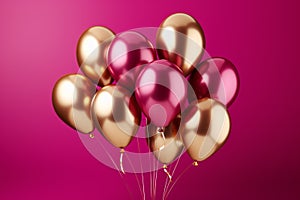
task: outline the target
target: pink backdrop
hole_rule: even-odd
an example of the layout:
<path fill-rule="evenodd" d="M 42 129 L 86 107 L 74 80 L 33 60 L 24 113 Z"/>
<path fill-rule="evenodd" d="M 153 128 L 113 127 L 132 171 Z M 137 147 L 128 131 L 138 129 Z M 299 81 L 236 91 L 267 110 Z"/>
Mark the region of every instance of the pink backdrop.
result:
<path fill-rule="evenodd" d="M 168 0 L 138 1 L 113 0 L 79 1 L 5 1 L 0 2 L 0 62 L 1 70 L 0 89 L 1 93 L 0 106 L 1 131 L 0 146 L 0 199 L 121 199 L 139 199 L 141 194 L 127 191 L 126 184 L 134 191 L 135 179 L 122 179 L 117 172 L 101 164 L 88 153 L 82 144 L 76 132 L 68 127 L 56 116 L 51 103 L 51 90 L 56 80 L 64 74 L 78 71 L 75 55 L 76 43 L 81 33 L 87 28 L 93 25 L 105 25 L 117 32 L 140 27 L 158 26 L 163 19 L 175 12 L 185 12 L 198 19 L 205 31 L 207 42 L 207 51 L 213 56 L 222 56 L 230 59 L 238 68 L 241 80 L 240 94 L 229 110 L 232 118 L 232 129 L 230 139 L 219 152 L 196 168 L 191 168 L 176 184 L 168 199 L 299 199 L 300 176 L 299 143 L 299 93 L 299 77 L 300 69 L 296 61 L 299 56 L 299 6 L 295 1 L 272 1 L 210 0 L 172 1 Z M 183 161 L 187 166 L 190 161 L 185 155 Z"/>

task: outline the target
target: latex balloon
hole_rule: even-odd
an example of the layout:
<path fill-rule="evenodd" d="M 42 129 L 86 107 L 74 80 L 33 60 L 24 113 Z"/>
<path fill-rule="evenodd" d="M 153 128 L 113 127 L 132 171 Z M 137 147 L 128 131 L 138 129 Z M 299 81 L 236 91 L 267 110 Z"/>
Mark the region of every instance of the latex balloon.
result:
<path fill-rule="evenodd" d="M 180 108 L 183 109 L 184 102 L 187 96 L 187 82 L 182 74 L 180 69 L 176 66 L 168 61 L 164 60 L 159 60 L 151 63 L 145 66 L 138 77 L 136 84 L 135 96 L 139 105 L 143 112 L 151 122 L 155 125 L 159 127 L 166 127 L 176 116 L 180 112 Z"/>
<path fill-rule="evenodd" d="M 110 143 L 117 147 L 122 148 L 126 147 L 130 142 L 138 130 L 141 119 L 141 113 L 138 107 L 134 96 L 130 96 L 130 92 L 120 86 L 108 85 L 99 90 L 95 96 L 92 103 L 92 108 L 93 118 L 95 122 L 96 127 Z"/>
<path fill-rule="evenodd" d="M 189 78 L 189 81 L 198 99 L 206 97 L 210 97 L 216 99 L 225 105 L 230 106 L 233 102 L 237 96 L 239 88 L 240 83 L 238 74 L 237 70 L 233 64 L 229 60 L 222 58 L 215 57 L 207 60 L 199 64 L 200 65 L 194 70 Z"/>
<path fill-rule="evenodd" d="M 108 47 L 114 37 L 114 33 L 106 27 L 99 26 L 95 26 L 86 30 L 81 36 L 78 42 L 77 47 L 77 60 L 80 68 L 83 73 L 95 83 L 102 87 L 103 86 L 110 84 L 113 80 L 110 74 L 105 61 L 105 55 L 106 57 Z"/>
<path fill-rule="evenodd" d="M 177 13 L 170 16 L 163 21 L 157 34 L 156 45 L 157 51 L 160 59 L 166 59 L 174 63 L 179 66 L 182 70 L 185 76 L 187 76 L 193 70 L 195 65 L 199 62 L 204 51 L 205 45 L 205 37 L 202 29 L 198 22 L 192 17 L 186 14 L 182 13 Z"/>
<path fill-rule="evenodd" d="M 225 142 L 229 134 L 230 130 L 230 119 L 225 106 L 217 101 L 208 98 L 200 99 L 197 103 L 192 103 L 182 115 L 182 122 L 180 128 L 180 133 L 183 139 L 186 148 L 188 153 L 193 160 L 198 161 L 202 161 L 208 158 L 220 148 Z"/>
<path fill-rule="evenodd" d="M 114 79 L 120 83 L 117 83 L 131 90 L 134 89 L 136 79 L 138 74 L 142 68 L 143 65 L 151 62 L 156 59 L 156 53 L 152 45 L 148 39 L 140 33 L 132 31 L 126 31 L 116 36 L 116 37 L 112 42 L 108 51 L 107 60 L 107 64 L 109 65 L 109 69 Z"/>
<path fill-rule="evenodd" d="M 179 127 L 180 123 L 180 117 L 176 117 L 168 126 L 164 128 L 160 128 L 150 123 L 147 127 L 147 139 L 148 145 L 150 149 L 158 160 L 162 163 L 164 164 L 168 164 L 172 162 L 178 158 L 183 152 L 184 148 L 184 145 L 182 140 L 178 132 Z"/>
<path fill-rule="evenodd" d="M 89 133 L 93 131 L 94 127 L 92 119 L 90 112 L 90 108 L 92 99 L 96 91 L 96 89 L 92 82 L 84 76 L 77 74 L 70 74 L 64 76 L 57 81 L 53 89 L 52 94 L 52 102 L 55 110 L 57 114 L 66 124 L 82 133 Z"/>

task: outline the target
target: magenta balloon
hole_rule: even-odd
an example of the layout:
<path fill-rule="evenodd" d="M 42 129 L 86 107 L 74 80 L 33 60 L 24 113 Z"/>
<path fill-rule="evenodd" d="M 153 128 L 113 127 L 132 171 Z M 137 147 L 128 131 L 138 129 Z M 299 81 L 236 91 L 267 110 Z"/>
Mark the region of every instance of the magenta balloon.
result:
<path fill-rule="evenodd" d="M 116 36 L 109 47 L 107 56 L 106 61 L 108 65 L 108 68 L 112 76 L 116 81 L 121 81 L 118 83 L 129 89 L 133 89 L 135 85 L 135 81 L 139 72 L 141 71 L 141 66 L 142 66 L 155 60 L 156 58 L 156 53 L 153 46 L 147 38 L 141 34 L 137 32 L 131 31 L 126 31 Z"/>
<path fill-rule="evenodd" d="M 235 99 L 238 93 L 239 85 L 240 84 L 239 79 L 238 73 L 234 65 L 228 60 L 224 58 L 220 58 L 214 57 L 216 58 L 211 58 L 199 64 L 195 70 L 194 70 L 189 78 L 189 82 L 194 90 L 197 97 L 199 99 L 206 97 L 214 98 L 222 103 L 227 106 L 231 105 Z"/>
<path fill-rule="evenodd" d="M 157 60 L 145 66 L 139 75 L 136 84 L 136 88 L 135 93 L 136 99 L 140 107 L 144 113 L 151 122 L 152 123 L 159 127 L 166 127 L 176 116 L 180 112 L 180 108 L 183 109 L 182 107 L 187 97 L 187 82 L 182 73 L 181 69 L 175 65 L 166 60 Z"/>

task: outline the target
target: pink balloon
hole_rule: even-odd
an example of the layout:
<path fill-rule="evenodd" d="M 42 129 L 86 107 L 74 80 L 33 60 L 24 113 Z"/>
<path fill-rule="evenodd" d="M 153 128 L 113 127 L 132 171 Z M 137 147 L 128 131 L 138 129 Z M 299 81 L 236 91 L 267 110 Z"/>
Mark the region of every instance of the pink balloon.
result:
<path fill-rule="evenodd" d="M 228 60 L 224 58 L 220 58 L 214 57 L 216 58 L 211 58 L 206 60 L 198 65 L 196 70 L 194 70 L 189 78 L 189 82 L 194 90 L 197 97 L 199 99 L 206 97 L 214 98 L 222 103 L 227 106 L 231 105 L 237 96 L 240 83 L 238 73 L 234 65 Z"/>
<path fill-rule="evenodd" d="M 187 97 L 187 82 L 180 68 L 166 60 L 157 60 L 145 66 L 139 75 L 136 84 L 136 89 L 135 93 L 136 99 L 143 112 L 152 123 L 159 127 L 164 127 L 168 125 L 176 116 L 180 112 L 180 108 L 183 109 L 183 106 Z"/>
<path fill-rule="evenodd" d="M 108 65 L 108 68 L 113 78 L 126 88 L 130 89 L 134 89 L 136 79 L 138 74 L 141 70 L 143 65 L 151 62 L 156 59 L 156 53 L 152 45 L 148 39 L 140 33 L 132 31 L 126 31 L 116 36 L 109 47 L 107 56 L 106 61 Z"/>

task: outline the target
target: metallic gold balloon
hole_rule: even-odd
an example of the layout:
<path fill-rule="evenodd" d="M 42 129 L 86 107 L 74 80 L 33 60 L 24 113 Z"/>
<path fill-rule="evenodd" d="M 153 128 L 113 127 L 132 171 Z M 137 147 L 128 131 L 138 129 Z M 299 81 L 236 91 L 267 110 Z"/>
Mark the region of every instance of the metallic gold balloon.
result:
<path fill-rule="evenodd" d="M 206 98 L 200 100 L 195 104 L 191 104 L 187 109 L 182 115 L 182 119 L 183 121 L 180 127 L 180 133 L 183 139 L 186 148 L 191 158 L 196 161 L 202 161 L 208 158 L 220 148 L 225 142 L 229 134 L 230 130 L 230 119 L 225 106 L 215 100 Z"/>
<path fill-rule="evenodd" d="M 64 76 L 57 81 L 53 89 L 52 96 L 52 102 L 55 110 L 59 117 L 68 125 L 82 133 L 89 133 L 93 131 L 94 127 L 92 119 L 90 112 L 91 102 L 94 95 L 96 91 L 95 85 L 87 78 L 81 75 L 77 74 L 70 74 Z"/>
<path fill-rule="evenodd" d="M 86 30 L 81 36 L 78 42 L 77 47 L 77 59 L 79 66 L 83 73 L 95 83 L 102 87 L 109 84 L 113 81 L 111 76 L 108 70 L 105 59 L 107 52 L 109 46 L 115 34 L 107 28 L 100 26 L 95 26 Z"/>
<path fill-rule="evenodd" d="M 141 113 L 134 97 L 134 95 L 130 95 L 129 91 L 128 91 L 120 86 L 108 85 L 99 90 L 95 96 L 93 100 L 92 107 L 93 117 L 95 125 L 98 129 L 110 143 L 117 147 L 122 148 L 126 147 L 130 142 L 132 138 L 136 133 L 139 127 L 141 120 Z"/>
<path fill-rule="evenodd" d="M 184 145 L 178 131 L 180 123 L 180 117 L 176 117 L 167 127 L 161 128 L 158 127 L 153 124 L 149 124 L 147 127 L 147 139 L 148 145 L 150 149 L 158 160 L 162 163 L 164 164 L 168 164 L 172 162 L 178 158 L 183 151 L 184 149 Z"/>
<path fill-rule="evenodd" d="M 163 21 L 157 33 L 156 40 L 156 47 L 158 51 L 159 58 L 168 60 L 174 63 L 181 68 L 185 76 L 186 76 L 193 70 L 195 65 L 199 62 L 204 51 L 205 45 L 205 40 L 204 33 L 201 27 L 197 21 L 192 17 L 186 14 L 182 13 L 177 13 L 170 16 Z"/>

